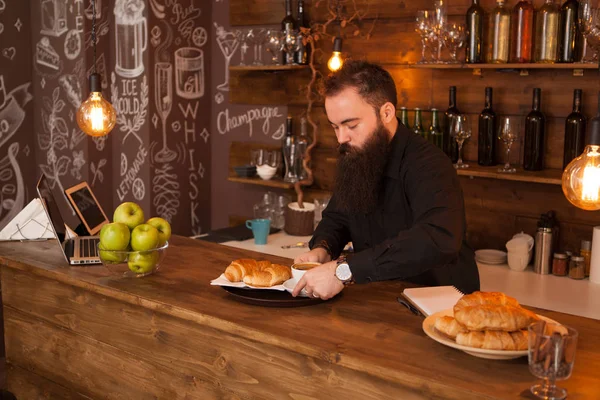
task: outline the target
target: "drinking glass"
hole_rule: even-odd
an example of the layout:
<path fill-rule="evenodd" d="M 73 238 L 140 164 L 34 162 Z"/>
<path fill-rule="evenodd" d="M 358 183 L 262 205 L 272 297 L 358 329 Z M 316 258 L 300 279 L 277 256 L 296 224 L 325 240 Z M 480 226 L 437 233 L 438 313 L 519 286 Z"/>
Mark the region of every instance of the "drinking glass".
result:
<path fill-rule="evenodd" d="M 434 26 L 435 40 L 437 45 L 436 60 L 437 63 L 444 63 L 442 60 L 442 48 L 444 44 L 444 40 L 443 40 L 446 29 L 447 23 L 447 4 L 448 0 L 434 0 Z"/>
<path fill-rule="evenodd" d="M 266 162 L 266 158 L 265 151 L 262 149 L 254 149 L 256 150 L 251 150 L 251 165 L 256 166 L 260 166 L 265 164 Z"/>
<path fill-rule="evenodd" d="M 454 117 L 452 123 L 450 132 L 450 136 L 457 142 L 458 146 L 458 151 L 459 155 L 457 163 L 453 165 L 457 169 L 469 168 L 468 164 L 463 163 L 462 156 L 462 150 L 464 142 L 471 137 L 471 129 L 470 122 L 467 115 L 461 114 Z"/>
<path fill-rule="evenodd" d="M 262 58 L 263 52 L 263 44 L 265 43 L 267 36 L 266 34 L 267 30 L 265 29 L 259 29 L 255 34 L 255 60 L 253 65 L 258 66 L 264 65 Z"/>
<path fill-rule="evenodd" d="M 253 52 L 254 56 L 253 61 L 248 65 L 256 65 L 257 61 L 257 34 L 254 29 L 249 29 L 245 36 L 246 43 L 249 45 L 249 49 L 251 48 Z"/>
<path fill-rule="evenodd" d="M 294 57 L 294 53 L 298 50 L 299 46 L 297 41 L 299 33 L 297 30 L 291 30 L 288 32 L 284 33 L 284 45 L 286 61 L 285 63 L 289 65 L 295 64 Z"/>
<path fill-rule="evenodd" d="M 266 158 L 266 162 L 265 163 L 272 167 L 279 169 L 281 167 L 282 163 L 282 156 L 281 151 L 273 150 L 275 151 L 271 151 L 267 152 Z"/>
<path fill-rule="evenodd" d="M 239 31 L 237 31 L 237 36 L 238 36 L 241 43 L 240 48 L 240 61 L 239 66 L 246 66 L 245 57 L 248 51 L 249 47 L 248 43 L 247 34 L 243 32 Z"/>
<path fill-rule="evenodd" d="M 449 50 L 451 59 L 451 63 L 458 63 L 457 54 L 458 50 L 464 46 L 466 38 L 466 33 L 464 24 L 452 23 L 447 26 L 447 29 L 444 30 L 444 44 Z"/>
<path fill-rule="evenodd" d="M 500 121 L 498 133 L 498 138 L 505 144 L 506 148 L 506 155 L 505 164 L 503 167 L 498 169 L 498 172 L 505 173 L 515 173 L 516 169 L 510 165 L 510 153 L 512 145 L 518 138 L 519 134 L 519 124 L 517 118 L 506 117 L 502 117 Z"/>
<path fill-rule="evenodd" d="M 283 50 L 284 44 L 283 40 L 284 36 L 282 31 L 277 29 L 267 30 L 266 49 L 271 55 L 272 60 L 272 64 L 277 65 L 281 64 L 281 53 Z"/>
<path fill-rule="evenodd" d="M 433 27 L 433 12 L 430 10 L 420 10 L 417 11 L 415 31 L 420 35 L 422 47 L 421 60 L 417 63 L 422 64 L 428 63 L 425 55 L 426 49 L 430 46 L 431 34 Z"/>
<path fill-rule="evenodd" d="M 593 55 L 591 60 L 583 60 L 586 62 L 596 62 L 598 58 L 598 52 L 600 49 L 600 43 L 599 10 L 596 5 L 597 0 L 582 0 L 579 2 L 578 15 L 578 27 L 590 48 L 593 50 Z"/>
<path fill-rule="evenodd" d="M 554 324 L 541 320 L 530 325 L 528 329 L 528 352 L 529 370 L 535 377 L 543 379 L 543 383 L 531 386 L 530 392 L 538 398 L 548 400 L 565 399 L 567 395 L 567 390 L 556 386 L 555 381 L 560 380 L 567 380 L 571 375 L 574 365 L 578 336 L 577 331 L 567 326 Z"/>

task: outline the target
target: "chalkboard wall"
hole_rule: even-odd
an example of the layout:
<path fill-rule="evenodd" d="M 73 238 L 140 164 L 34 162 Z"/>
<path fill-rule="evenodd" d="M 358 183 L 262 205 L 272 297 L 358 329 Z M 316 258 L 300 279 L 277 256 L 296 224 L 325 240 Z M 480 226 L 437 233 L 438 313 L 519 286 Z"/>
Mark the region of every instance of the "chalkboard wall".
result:
<path fill-rule="evenodd" d="M 97 54 L 95 67 L 102 75 L 103 95 L 111 101 L 118 114 L 117 125 L 108 137 L 91 139 L 78 129 L 75 119 L 76 110 L 88 94 L 87 77 L 94 67 L 91 34 L 92 4 L 87 0 L 44 0 L 36 2 L 0 0 L 0 193 L 0 229 L 35 195 L 35 183 L 42 172 L 59 192 L 83 180 L 90 184 L 107 214 L 123 201 L 135 201 L 141 205 L 148 216 L 159 215 L 171 221 L 174 231 L 179 234 L 197 234 L 210 229 L 211 150 L 212 135 L 210 129 L 211 88 L 212 2 L 193 0 L 96 0 L 97 28 Z M 63 197 L 62 213 L 68 223 L 73 224 L 75 218 Z"/>

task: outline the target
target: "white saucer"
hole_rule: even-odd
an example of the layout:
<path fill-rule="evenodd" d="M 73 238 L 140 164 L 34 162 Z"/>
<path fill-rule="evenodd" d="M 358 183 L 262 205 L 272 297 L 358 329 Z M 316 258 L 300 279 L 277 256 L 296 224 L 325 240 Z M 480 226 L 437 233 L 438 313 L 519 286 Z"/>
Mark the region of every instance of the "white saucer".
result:
<path fill-rule="evenodd" d="M 480 262 L 488 264 L 502 264 L 507 262 L 507 253 L 503 251 L 491 249 L 483 249 L 475 251 L 475 259 Z"/>
<path fill-rule="evenodd" d="M 297 281 L 293 278 L 291 278 L 283 283 L 284 288 L 289 292 L 292 293 L 297 283 Z M 303 288 L 302 290 L 299 295 L 299 296 L 304 297 L 309 297 Z"/>

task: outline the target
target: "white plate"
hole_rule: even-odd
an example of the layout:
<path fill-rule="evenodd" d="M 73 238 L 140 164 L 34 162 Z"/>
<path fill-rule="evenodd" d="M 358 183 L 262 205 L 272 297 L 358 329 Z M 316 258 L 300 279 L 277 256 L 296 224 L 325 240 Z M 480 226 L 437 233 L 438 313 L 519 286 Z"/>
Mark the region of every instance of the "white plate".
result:
<path fill-rule="evenodd" d="M 441 344 L 463 351 L 468 354 L 482 358 L 498 360 L 505 360 L 519 358 L 528 355 L 528 350 L 508 351 L 510 350 L 492 350 L 476 348 L 457 344 L 454 340 L 439 332 L 435 328 L 435 322 L 437 318 L 445 316 L 453 316 L 453 312 L 451 308 L 431 315 L 423 321 L 422 327 L 427 336 Z M 559 324 L 553 320 L 540 315 L 537 316 L 549 322 Z"/>
<path fill-rule="evenodd" d="M 507 253 L 503 251 L 490 249 L 479 250 L 475 251 L 475 259 L 480 262 L 490 264 L 497 264 L 506 263 L 507 259 Z"/>

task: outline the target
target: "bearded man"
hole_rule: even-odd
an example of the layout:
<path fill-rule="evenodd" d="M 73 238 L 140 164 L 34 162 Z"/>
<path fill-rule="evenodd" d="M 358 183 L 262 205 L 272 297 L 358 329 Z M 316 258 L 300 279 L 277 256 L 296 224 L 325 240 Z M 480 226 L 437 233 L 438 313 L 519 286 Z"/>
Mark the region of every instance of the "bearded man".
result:
<path fill-rule="evenodd" d="M 434 145 L 403 126 L 396 117 L 397 92 L 395 84 L 390 74 L 379 66 L 361 61 L 347 61 L 340 70 L 329 76 L 324 85 L 325 109 L 338 141 L 339 154 L 333 195 L 309 244 L 310 251 L 296 258 L 295 262 L 318 262 L 323 264 L 306 272 L 294 289 L 293 295 L 297 296 L 303 288 L 309 296 L 326 299 L 336 296 L 347 284 L 397 279 L 428 286 L 453 285 L 465 294 L 479 290 L 479 275 L 473 252 L 465 242 L 466 223 L 463 197 L 457 175 L 448 157 Z M 346 244 L 351 241 L 355 252 L 345 258 L 339 257 Z"/>

